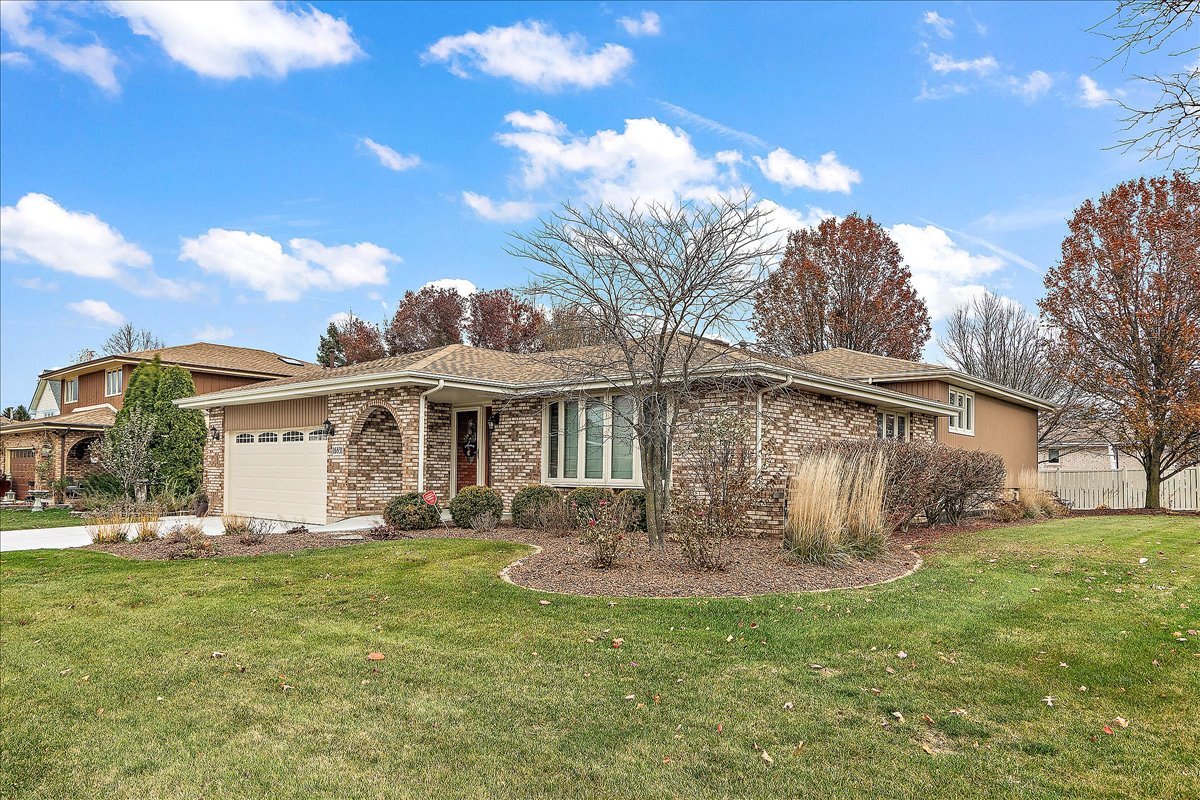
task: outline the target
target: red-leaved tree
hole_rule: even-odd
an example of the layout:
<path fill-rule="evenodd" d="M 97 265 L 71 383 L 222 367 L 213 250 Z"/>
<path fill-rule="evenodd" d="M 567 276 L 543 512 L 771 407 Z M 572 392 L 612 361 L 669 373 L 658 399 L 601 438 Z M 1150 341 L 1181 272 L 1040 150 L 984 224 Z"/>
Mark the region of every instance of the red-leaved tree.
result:
<path fill-rule="evenodd" d="M 878 223 L 853 213 L 841 220 L 825 219 L 815 228 L 790 232 L 784 258 L 755 296 L 752 326 L 763 349 L 782 355 L 795 356 L 838 347 L 905 359 L 916 359 L 932 333 L 928 309 L 913 287 L 911 272 L 904 264 L 898 245 Z"/>
<path fill-rule="evenodd" d="M 340 348 L 341 363 L 354 364 L 379 359 L 387 355 L 380 329 L 376 324 L 368 322 L 351 314 L 336 323 L 336 340 Z"/>
<path fill-rule="evenodd" d="M 522 300 L 509 289 L 497 289 L 489 291 L 479 291 L 472 294 L 468 300 L 470 312 L 466 328 L 467 341 L 471 346 L 519 353 L 537 352 L 543 349 L 542 334 L 546 324 L 545 314 L 535 306 Z"/>
<path fill-rule="evenodd" d="M 427 286 L 417 291 L 406 291 L 384 333 L 388 354 L 395 355 L 461 343 L 466 304 L 462 296 L 453 289 Z"/>
<path fill-rule="evenodd" d="M 1147 479 L 1146 508 L 1160 508 L 1160 482 L 1200 460 L 1200 183 L 1177 171 L 1173 175 L 1128 181 L 1103 194 L 1097 203 L 1087 199 L 1070 220 L 1060 263 L 1045 275 L 1046 296 L 1039 304 L 1046 320 L 1058 334 L 1053 343 L 1059 361 L 1101 419 L 1117 434 L 1118 442 L 1141 462 Z"/>

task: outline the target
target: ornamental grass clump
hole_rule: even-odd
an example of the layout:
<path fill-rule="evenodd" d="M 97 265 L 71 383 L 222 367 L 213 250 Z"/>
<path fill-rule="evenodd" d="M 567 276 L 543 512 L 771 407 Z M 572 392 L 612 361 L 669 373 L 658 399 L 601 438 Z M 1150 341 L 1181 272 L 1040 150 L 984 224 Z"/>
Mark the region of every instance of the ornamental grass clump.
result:
<path fill-rule="evenodd" d="M 812 453 L 795 463 L 788 484 L 787 513 L 784 535 L 785 545 L 796 558 L 807 563 L 827 564 L 836 560 L 840 554 L 846 524 L 843 504 L 842 477 L 846 470 L 846 457 L 837 452 Z"/>
<path fill-rule="evenodd" d="M 241 544 L 248 545 L 260 544 L 264 542 L 274 525 L 269 521 L 238 515 L 222 515 L 222 523 L 225 535 L 236 537 Z"/>
<path fill-rule="evenodd" d="M 85 527 L 93 543 L 100 544 L 118 543 L 127 541 L 131 519 L 123 514 L 110 512 L 99 514 L 91 518 Z"/>
<path fill-rule="evenodd" d="M 1037 470 L 1027 468 L 1020 471 L 1017 480 L 1017 495 L 1016 502 L 1019 506 L 1025 518 L 1035 519 L 1045 517 L 1051 518 L 1065 516 L 1068 511 L 1059 499 L 1050 492 L 1041 488 L 1039 484 L 1039 475 Z"/>
<path fill-rule="evenodd" d="M 134 535 L 135 541 L 139 542 L 156 541 L 159 537 L 159 528 L 161 523 L 158 518 L 148 515 L 144 515 L 137 519 L 134 525 Z"/>

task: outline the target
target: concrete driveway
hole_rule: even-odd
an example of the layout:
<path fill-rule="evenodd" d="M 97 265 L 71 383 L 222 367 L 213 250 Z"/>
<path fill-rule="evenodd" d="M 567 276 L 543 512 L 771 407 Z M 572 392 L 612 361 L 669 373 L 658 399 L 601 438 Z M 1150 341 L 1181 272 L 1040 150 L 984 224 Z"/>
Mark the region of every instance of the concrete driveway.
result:
<path fill-rule="evenodd" d="M 0 552 L 39 549 L 63 549 L 81 547 L 91 543 L 91 539 L 84 525 L 58 528 L 18 530 L 0 532 Z M 380 516 L 361 516 L 322 526 L 307 526 L 311 531 L 331 533 L 364 530 L 383 522 Z M 225 534 L 220 517 L 195 518 L 197 517 L 170 517 L 163 520 L 160 528 L 164 533 L 180 523 L 200 523 L 208 536 L 217 536 Z M 274 530 L 281 531 L 293 527 L 295 523 L 273 521 Z"/>

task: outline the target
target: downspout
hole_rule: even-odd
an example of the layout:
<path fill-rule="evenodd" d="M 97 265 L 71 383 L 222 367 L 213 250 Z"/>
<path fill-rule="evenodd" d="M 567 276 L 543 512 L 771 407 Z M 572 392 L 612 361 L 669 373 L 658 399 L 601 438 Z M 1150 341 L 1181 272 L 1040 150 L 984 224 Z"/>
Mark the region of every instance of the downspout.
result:
<path fill-rule="evenodd" d="M 425 452 L 427 395 L 444 388 L 445 379 L 439 379 L 438 384 L 419 394 L 418 437 L 418 460 L 417 493 L 423 493 L 425 481 Z"/>
<path fill-rule="evenodd" d="M 788 376 L 784 383 L 764 388 L 756 393 L 756 474 L 761 474 L 763 467 L 762 443 L 763 439 L 763 396 L 770 391 L 785 390 L 794 383 L 794 376 Z"/>

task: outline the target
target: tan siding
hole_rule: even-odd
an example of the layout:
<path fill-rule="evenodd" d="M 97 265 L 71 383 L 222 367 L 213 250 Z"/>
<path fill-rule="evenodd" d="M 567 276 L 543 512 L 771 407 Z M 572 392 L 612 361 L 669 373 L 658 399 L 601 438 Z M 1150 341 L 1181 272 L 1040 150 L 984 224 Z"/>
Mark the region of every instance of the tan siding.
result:
<path fill-rule="evenodd" d="M 192 375 L 198 395 L 260 382 L 264 379 L 249 377 L 194 371 Z"/>
<path fill-rule="evenodd" d="M 1025 469 L 1036 469 L 1038 464 L 1037 445 L 1037 411 L 1011 402 L 975 392 L 975 432 L 973 436 L 949 432 L 949 418 L 939 416 L 937 426 L 937 440 L 951 446 L 997 453 L 1004 459 L 1008 486 L 1014 488 L 1020 472 Z M 944 403 L 949 401 L 949 383 L 939 380 L 888 382 L 888 388 Z"/>
<path fill-rule="evenodd" d="M 327 399 L 323 397 L 313 397 L 254 404 L 231 406 L 225 408 L 225 423 L 227 431 L 264 430 L 274 430 L 293 427 L 303 427 L 314 428 L 322 424 L 327 417 Z"/>

